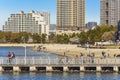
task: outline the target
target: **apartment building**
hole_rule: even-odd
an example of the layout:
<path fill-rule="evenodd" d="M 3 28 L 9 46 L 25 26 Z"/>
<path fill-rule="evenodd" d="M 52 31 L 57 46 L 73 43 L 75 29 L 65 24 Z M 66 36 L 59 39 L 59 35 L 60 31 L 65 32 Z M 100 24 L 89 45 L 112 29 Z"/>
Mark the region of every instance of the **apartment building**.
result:
<path fill-rule="evenodd" d="M 6 32 L 10 31 L 11 32 L 29 32 L 33 34 L 34 33 L 42 34 L 46 34 L 49 35 L 49 24 L 46 24 L 47 22 L 46 23 L 45 18 L 43 14 L 39 12 L 35 13 L 36 12 L 32 10 L 27 13 L 24 13 L 24 11 L 21 11 L 17 13 L 13 14 L 10 15 L 10 16 L 3 26 L 3 31 Z"/>

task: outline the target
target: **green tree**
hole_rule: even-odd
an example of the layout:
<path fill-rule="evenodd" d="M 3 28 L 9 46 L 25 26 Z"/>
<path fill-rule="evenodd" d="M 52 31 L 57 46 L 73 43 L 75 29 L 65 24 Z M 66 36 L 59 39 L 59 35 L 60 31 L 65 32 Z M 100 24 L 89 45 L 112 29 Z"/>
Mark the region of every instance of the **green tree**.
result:
<path fill-rule="evenodd" d="M 2 32 L 0 32 L 0 42 L 4 42 L 5 40 L 5 34 Z"/>
<path fill-rule="evenodd" d="M 41 43 L 41 37 L 38 33 L 34 33 L 33 36 L 33 42 L 36 43 Z"/>
<path fill-rule="evenodd" d="M 11 36 L 10 41 L 14 43 L 20 43 L 20 37 L 19 33 L 12 33 Z"/>
<path fill-rule="evenodd" d="M 46 43 L 46 41 L 47 35 L 45 34 L 43 34 L 41 35 L 42 43 Z"/>
<path fill-rule="evenodd" d="M 12 42 L 10 41 L 11 39 L 11 34 L 13 33 L 9 32 L 4 32 L 5 37 L 5 41 L 8 42 Z"/>
<path fill-rule="evenodd" d="M 25 32 L 21 32 L 19 33 L 20 37 L 19 35 L 20 41 L 20 42 L 25 43 L 27 43 L 30 35 L 31 35 L 31 33 Z"/>
<path fill-rule="evenodd" d="M 49 34 L 49 42 L 52 43 L 56 43 L 56 35 L 55 34 L 51 34 L 50 36 Z"/>

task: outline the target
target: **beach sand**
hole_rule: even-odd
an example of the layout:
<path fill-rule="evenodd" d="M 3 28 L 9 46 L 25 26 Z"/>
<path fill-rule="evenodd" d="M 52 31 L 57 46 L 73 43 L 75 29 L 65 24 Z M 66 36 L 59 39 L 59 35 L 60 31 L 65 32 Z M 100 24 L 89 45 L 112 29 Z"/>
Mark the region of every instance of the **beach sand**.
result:
<path fill-rule="evenodd" d="M 93 53 L 95 57 L 102 57 L 102 52 L 105 52 L 105 55 L 110 57 L 114 57 L 115 54 L 118 55 L 120 54 L 120 49 L 90 49 L 89 47 L 89 49 L 78 47 L 76 46 L 78 45 L 64 44 L 48 44 L 43 46 L 47 47 L 46 48 L 46 50 L 44 51 L 54 53 L 67 56 L 72 57 L 76 57 L 81 55 L 81 53 L 85 55 L 93 55 Z"/>

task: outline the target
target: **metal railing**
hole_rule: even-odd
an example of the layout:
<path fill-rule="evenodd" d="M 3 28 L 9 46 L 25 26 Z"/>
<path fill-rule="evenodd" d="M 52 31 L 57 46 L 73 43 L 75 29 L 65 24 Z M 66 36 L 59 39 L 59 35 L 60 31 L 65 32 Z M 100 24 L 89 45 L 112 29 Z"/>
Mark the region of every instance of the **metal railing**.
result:
<path fill-rule="evenodd" d="M 74 58 L 60 57 L 41 57 L 35 56 L 37 57 L 25 57 L 27 58 L 23 57 L 16 57 L 12 59 L 8 59 L 7 57 L 0 57 L 0 65 L 5 65 L 9 64 L 18 65 L 120 65 L 120 58 L 98 58 L 86 57 Z"/>

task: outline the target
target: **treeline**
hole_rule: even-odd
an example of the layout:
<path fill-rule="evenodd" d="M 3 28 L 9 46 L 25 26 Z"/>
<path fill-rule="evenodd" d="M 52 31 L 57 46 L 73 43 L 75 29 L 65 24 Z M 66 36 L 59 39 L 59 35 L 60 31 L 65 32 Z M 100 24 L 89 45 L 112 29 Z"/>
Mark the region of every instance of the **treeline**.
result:
<path fill-rule="evenodd" d="M 74 33 L 70 35 L 65 34 L 59 35 L 55 35 L 53 34 L 49 36 L 49 38 L 50 42 L 55 43 L 71 43 L 70 40 L 72 38 L 76 38 L 77 39 L 78 38 L 79 39 L 79 43 L 83 43 L 83 44 L 87 42 L 91 43 L 98 42 L 104 40 L 104 41 L 107 40 L 105 41 L 109 40 L 113 40 L 115 35 L 114 36 L 116 29 L 117 31 L 117 26 L 102 25 L 98 26 L 97 26 L 93 29 L 91 29 L 85 32 L 86 31 L 84 31 L 80 33 L 74 34 L 76 33 Z M 108 32 L 108 34 L 104 34 L 107 32 Z"/>
<path fill-rule="evenodd" d="M 91 43 L 98 42 L 104 40 L 112 40 L 114 37 L 114 33 L 117 29 L 117 26 L 101 25 L 99 26 L 97 26 L 93 29 L 87 30 L 89 31 L 84 31 L 80 33 L 74 34 L 76 33 L 71 34 L 67 35 L 69 34 L 52 34 L 48 36 L 45 34 L 40 35 L 36 33 L 33 34 L 25 32 L 16 33 L 8 32 L 0 32 L 0 42 L 3 43 L 59 43 L 63 44 L 74 43 L 83 43 L 83 44 L 87 42 Z M 72 38 L 72 42 L 71 40 Z"/>
<path fill-rule="evenodd" d="M 44 34 L 40 35 L 36 33 L 34 34 L 29 33 L 25 32 L 16 33 L 8 32 L 0 32 L 0 42 L 5 43 L 45 43 L 46 41 L 46 36 L 48 35 Z"/>

